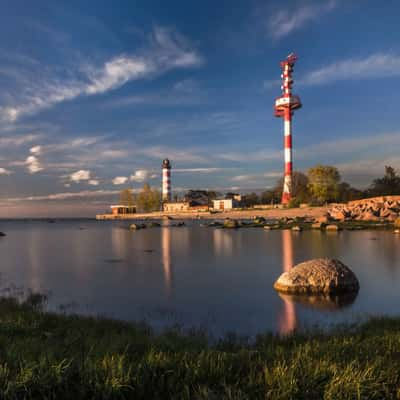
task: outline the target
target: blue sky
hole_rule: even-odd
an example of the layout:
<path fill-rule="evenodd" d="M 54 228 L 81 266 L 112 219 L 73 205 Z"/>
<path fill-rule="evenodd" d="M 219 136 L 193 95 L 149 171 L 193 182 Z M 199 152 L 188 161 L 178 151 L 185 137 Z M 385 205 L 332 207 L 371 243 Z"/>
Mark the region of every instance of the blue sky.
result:
<path fill-rule="evenodd" d="M 302 98 L 303 108 L 295 113 L 293 126 L 294 168 L 303 171 L 318 163 L 337 165 L 344 180 L 363 188 L 374 178 L 383 174 L 384 164 L 400 168 L 400 138 L 398 124 L 398 95 L 400 71 L 400 30 L 398 26 L 399 1 L 386 1 L 384 8 L 376 1 L 315 0 L 311 1 L 151 1 L 17 1 L 1 1 L 0 33 L 0 216 L 83 216 L 102 211 L 118 198 L 118 190 L 128 186 L 139 189 L 145 181 L 160 187 L 160 169 L 162 158 L 170 157 L 173 167 L 173 188 L 204 188 L 241 190 L 271 187 L 283 171 L 283 122 L 272 113 L 274 98 L 280 94 L 280 60 L 293 50 L 300 56 L 294 72 L 294 91 Z"/>

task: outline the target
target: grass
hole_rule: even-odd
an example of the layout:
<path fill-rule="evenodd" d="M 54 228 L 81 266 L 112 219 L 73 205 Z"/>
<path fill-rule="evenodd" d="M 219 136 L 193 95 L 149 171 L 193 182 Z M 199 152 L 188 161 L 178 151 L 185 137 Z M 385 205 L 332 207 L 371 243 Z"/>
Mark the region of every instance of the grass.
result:
<path fill-rule="evenodd" d="M 111 320 L 74 316 L 58 315 L 41 311 L 40 304 L 43 299 L 34 296 L 21 304 L 13 299 L 0 299 L 0 399 L 11 399 L 162 399 L 400 399 L 400 319 L 373 319 L 363 325 L 342 327 L 330 335 L 320 332 L 298 333 L 285 337 L 269 334 L 259 335 L 252 344 L 233 335 L 211 344 L 203 333 L 184 334 L 176 330 L 157 335 L 146 325 Z"/>

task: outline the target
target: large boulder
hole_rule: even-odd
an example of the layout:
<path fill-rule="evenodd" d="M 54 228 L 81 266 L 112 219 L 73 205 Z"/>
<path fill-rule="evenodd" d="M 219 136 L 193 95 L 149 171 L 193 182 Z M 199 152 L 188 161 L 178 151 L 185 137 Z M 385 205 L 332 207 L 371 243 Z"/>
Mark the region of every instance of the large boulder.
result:
<path fill-rule="evenodd" d="M 327 294 L 353 292 L 357 292 L 359 288 L 359 283 L 354 273 L 346 266 L 340 260 L 324 258 L 326 259 L 314 259 L 298 264 L 289 271 L 282 274 L 274 284 L 274 288 L 279 291 L 286 293 L 297 294 Z"/>

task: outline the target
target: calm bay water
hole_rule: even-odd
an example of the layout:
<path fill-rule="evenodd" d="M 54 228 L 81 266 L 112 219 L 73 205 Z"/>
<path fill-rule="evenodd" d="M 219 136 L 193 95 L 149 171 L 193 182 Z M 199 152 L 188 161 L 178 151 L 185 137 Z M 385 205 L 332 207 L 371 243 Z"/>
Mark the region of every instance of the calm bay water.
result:
<path fill-rule="evenodd" d="M 51 224 L 45 221 L 0 221 L 0 229 L 8 234 L 6 238 L 0 238 L 0 288 L 6 294 L 21 288 L 50 293 L 49 309 L 107 316 L 128 320 L 147 320 L 155 329 L 178 324 L 187 327 L 201 327 L 216 335 L 231 332 L 247 335 L 268 331 L 285 333 L 293 329 L 315 325 L 326 326 L 339 323 L 357 321 L 369 315 L 400 315 L 400 236 L 389 232 L 366 231 L 331 233 L 308 231 L 297 233 L 289 231 L 266 231 L 256 228 L 242 229 L 233 231 L 201 227 L 195 222 L 183 228 L 167 227 L 129 231 L 127 222 L 101 222 L 82 220 L 64 220 Z M 298 262 L 317 257 L 335 257 L 348 265 L 358 276 L 361 289 L 355 299 L 311 299 L 306 302 L 278 295 L 272 288 L 273 283 L 282 272 Z"/>

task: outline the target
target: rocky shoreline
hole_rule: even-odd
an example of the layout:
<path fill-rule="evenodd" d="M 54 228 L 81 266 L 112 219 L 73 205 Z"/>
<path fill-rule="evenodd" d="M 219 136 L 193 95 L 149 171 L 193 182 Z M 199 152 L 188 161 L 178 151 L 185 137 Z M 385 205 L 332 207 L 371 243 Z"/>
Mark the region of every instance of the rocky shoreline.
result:
<path fill-rule="evenodd" d="M 325 217 L 329 220 L 340 221 L 361 221 L 384 222 L 394 223 L 399 218 L 400 208 L 400 196 L 387 196 L 385 197 L 379 197 L 350 202 L 347 204 L 341 204 L 333 205 L 326 213 L 323 217 Z"/>

